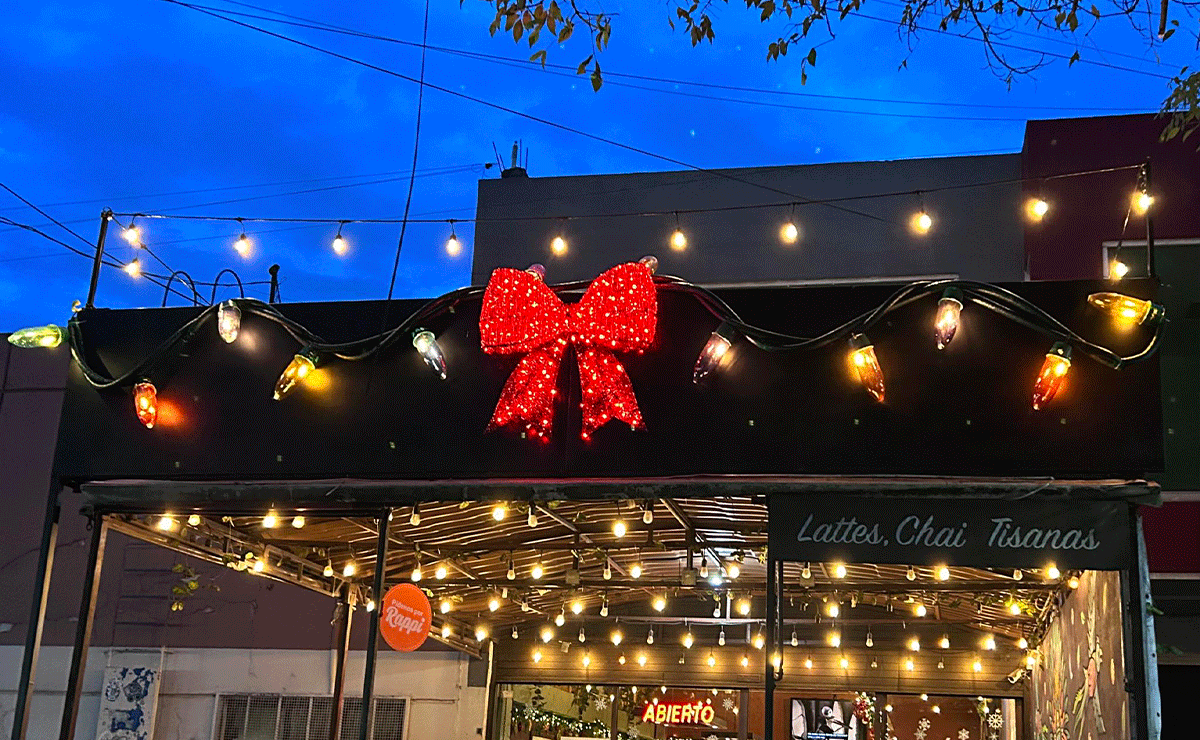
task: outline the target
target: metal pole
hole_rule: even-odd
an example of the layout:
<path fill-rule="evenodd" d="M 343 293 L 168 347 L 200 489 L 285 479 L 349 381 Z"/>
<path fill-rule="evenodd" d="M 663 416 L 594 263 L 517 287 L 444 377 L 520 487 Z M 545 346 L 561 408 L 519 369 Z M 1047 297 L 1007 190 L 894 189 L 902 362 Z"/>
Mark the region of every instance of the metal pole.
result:
<path fill-rule="evenodd" d="M 372 709 L 372 702 L 378 647 L 380 612 L 379 606 L 382 600 L 388 543 L 389 512 L 384 512 L 377 518 L 377 527 L 378 533 L 373 584 L 373 595 L 377 608 L 368 612 L 368 634 L 364 670 L 364 679 L 362 699 L 362 718 L 360 726 L 359 740 L 368 740 L 372 737 L 374 713 Z"/>
<path fill-rule="evenodd" d="M 775 634 L 777 621 L 776 574 L 776 562 L 768 548 L 766 596 L 766 628 L 764 652 L 765 662 L 764 729 L 765 740 L 774 740 L 774 695 L 776 680 L 776 674 L 773 662 L 776 641 Z"/>
<path fill-rule="evenodd" d="M 1154 232 L 1153 217 L 1153 208 L 1147 210 L 1145 215 L 1146 241 L 1147 276 L 1153 278 L 1157 277 L 1155 262 Z M 1152 185 L 1151 164 L 1151 158 L 1147 157 L 1143 166 L 1143 185 L 1145 192 L 1152 195 L 1151 189 Z"/>
<path fill-rule="evenodd" d="M 104 209 L 102 213 L 99 233 L 86 303 L 85 308 L 93 308 L 99 278 L 103 263 L 103 257 L 109 221 L 113 218 L 111 209 Z"/>
<path fill-rule="evenodd" d="M 743 688 L 739 691 L 738 732 L 738 740 L 749 740 L 749 698 L 750 694 L 748 689 Z"/>
<path fill-rule="evenodd" d="M 51 484 L 36 570 L 34 575 L 32 604 L 20 676 L 18 684 L 12 729 L 12 740 L 25 740 L 34 688 L 40 645 L 44 624 L 46 605 L 55 550 L 60 509 L 58 501 L 60 483 L 56 477 Z"/>
<path fill-rule="evenodd" d="M 337 604 L 338 620 L 334 686 L 331 706 L 329 740 L 340 740 L 344 703 L 344 691 L 346 664 L 350 641 L 353 606 L 350 600 L 350 586 L 347 582 Z"/>
<path fill-rule="evenodd" d="M 83 679 L 86 667 L 88 649 L 90 645 L 107 532 L 107 523 L 102 513 L 94 512 L 89 521 L 91 532 L 89 543 L 87 566 L 85 571 L 73 650 L 66 690 L 59 740 L 73 740 L 83 686 Z"/>
<path fill-rule="evenodd" d="M 278 275 L 280 268 L 279 264 L 274 264 L 269 267 L 270 283 L 268 303 L 273 303 L 277 302 L 279 284 L 278 279 Z"/>
<path fill-rule="evenodd" d="M 1132 709 L 1130 730 L 1133 740 L 1159 740 L 1161 729 L 1161 711 L 1158 690 L 1155 639 L 1153 629 L 1153 617 L 1149 609 L 1150 599 L 1148 565 L 1145 561 L 1145 550 L 1142 538 L 1140 511 L 1136 505 L 1130 505 L 1130 566 L 1123 574 L 1128 596 L 1125 616 L 1129 631 L 1130 661 L 1132 672 L 1131 687 L 1127 682 L 1126 689 L 1131 694 Z"/>

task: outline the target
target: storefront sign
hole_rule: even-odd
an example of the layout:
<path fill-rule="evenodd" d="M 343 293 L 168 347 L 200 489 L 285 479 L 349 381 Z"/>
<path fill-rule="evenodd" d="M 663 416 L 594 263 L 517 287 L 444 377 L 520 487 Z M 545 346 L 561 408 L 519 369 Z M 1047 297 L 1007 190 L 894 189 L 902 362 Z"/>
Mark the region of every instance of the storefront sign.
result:
<path fill-rule="evenodd" d="M 914 498 L 814 495 L 774 495 L 769 502 L 769 550 L 775 558 L 792 561 L 944 565 L 1011 568 L 1040 568 L 1052 563 L 1061 569 L 1120 569 L 1126 567 L 1129 538 L 1128 503 L 1116 501 L 1048 500 L 1031 497 L 1012 499 Z"/>
<path fill-rule="evenodd" d="M 652 703 L 645 706 L 641 716 L 643 722 L 658 724 L 696 724 L 711 725 L 715 718 L 715 711 L 711 705 L 700 702 L 693 703 Z"/>
<path fill-rule="evenodd" d="M 380 630 L 384 639 L 390 647 L 398 651 L 407 652 L 415 651 L 422 645 L 428 636 L 431 624 L 432 611 L 427 597 L 421 589 L 410 583 L 395 585 L 385 594 L 380 615 Z"/>

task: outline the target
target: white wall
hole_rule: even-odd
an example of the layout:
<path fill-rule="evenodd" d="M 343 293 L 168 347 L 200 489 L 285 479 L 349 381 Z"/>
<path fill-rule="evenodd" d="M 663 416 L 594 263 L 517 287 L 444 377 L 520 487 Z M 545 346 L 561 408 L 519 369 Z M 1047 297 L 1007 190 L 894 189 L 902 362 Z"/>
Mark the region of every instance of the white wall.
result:
<path fill-rule="evenodd" d="M 331 695 L 334 655 L 332 651 L 201 649 L 136 650 L 95 648 L 90 651 L 76 731 L 77 740 L 94 740 L 103 670 L 106 664 L 164 666 L 155 722 L 155 737 L 159 740 L 210 740 L 216 696 L 223 693 Z M 456 652 L 423 652 L 406 654 L 380 650 L 377 667 L 375 695 L 410 698 L 408 739 L 441 738 L 448 740 L 475 740 L 485 719 L 486 689 L 467 687 L 467 657 Z M 71 648 L 50 646 L 42 648 L 27 739 L 57 738 Z M 22 652 L 20 647 L 0 645 L 0 737 L 7 737 L 11 731 Z M 364 652 L 358 651 L 349 655 L 346 684 L 347 695 L 361 695 Z"/>

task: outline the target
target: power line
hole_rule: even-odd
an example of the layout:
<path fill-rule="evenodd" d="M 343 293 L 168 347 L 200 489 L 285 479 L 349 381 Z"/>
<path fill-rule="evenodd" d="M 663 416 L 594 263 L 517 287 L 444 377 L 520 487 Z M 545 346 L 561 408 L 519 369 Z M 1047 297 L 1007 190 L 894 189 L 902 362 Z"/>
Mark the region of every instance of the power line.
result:
<path fill-rule="evenodd" d="M 621 78 L 650 82 L 742 92 L 807 98 L 925 106 L 1019 110 L 1075 111 L 1128 113 L 1145 112 L 1147 108 L 995 104 L 908 100 L 904 99 L 863 97 L 760 88 L 660 77 L 605 70 L 604 78 Z M 287 21 L 277 18 L 200 5 L 194 7 L 296 27 L 306 28 L 418 48 L 464 57 L 528 68 L 565 71 L 577 78 L 576 67 L 548 62 L 544 64 L 522 59 L 414 42 L 335 25 L 233 0 L 222 1 L 291 19 Z M 877 115 L 905 116 L 898 113 L 883 114 L 878 112 L 829 110 L 824 112 Z M 659 92 L 669 92 L 685 95 L 689 93 L 651 88 L 636 88 Z M 1116 67 L 1130 72 L 1143 73 L 1139 70 Z M 753 101 L 733 100 L 732 102 L 749 102 Z"/>

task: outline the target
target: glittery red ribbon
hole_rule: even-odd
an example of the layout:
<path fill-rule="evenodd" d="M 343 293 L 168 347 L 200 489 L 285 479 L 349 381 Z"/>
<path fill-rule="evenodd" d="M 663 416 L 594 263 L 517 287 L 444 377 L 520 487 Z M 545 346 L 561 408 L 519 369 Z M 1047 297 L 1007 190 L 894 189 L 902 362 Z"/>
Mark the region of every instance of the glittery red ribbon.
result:
<path fill-rule="evenodd" d="M 569 307 L 533 272 L 504 268 L 494 270 L 485 291 L 480 319 L 481 344 L 483 351 L 494 354 L 526 353 L 505 383 L 488 429 L 520 424 L 528 435 L 548 441 L 552 426 L 558 369 L 569 342 L 576 348 L 582 394 L 582 438 L 586 440 L 594 430 L 614 417 L 637 429 L 644 424 L 629 377 L 614 352 L 642 352 L 653 343 L 656 324 L 656 293 L 650 268 L 643 263 L 626 263 L 607 270 L 591 283 L 580 302 Z"/>

